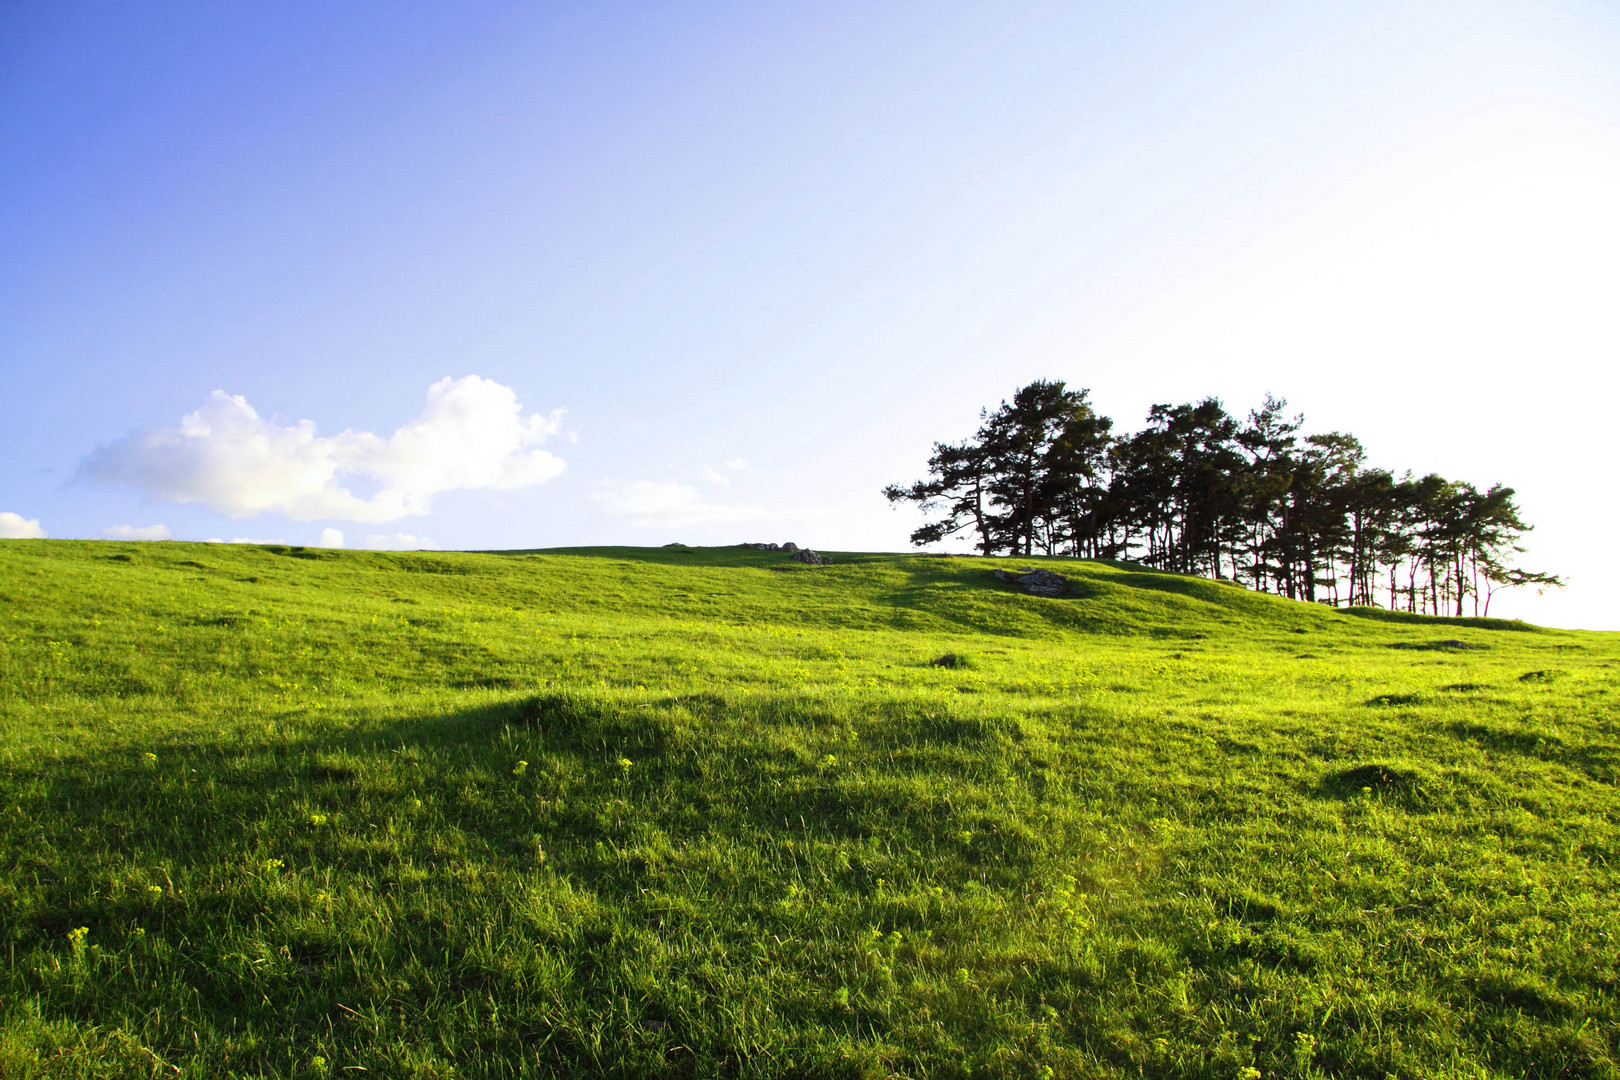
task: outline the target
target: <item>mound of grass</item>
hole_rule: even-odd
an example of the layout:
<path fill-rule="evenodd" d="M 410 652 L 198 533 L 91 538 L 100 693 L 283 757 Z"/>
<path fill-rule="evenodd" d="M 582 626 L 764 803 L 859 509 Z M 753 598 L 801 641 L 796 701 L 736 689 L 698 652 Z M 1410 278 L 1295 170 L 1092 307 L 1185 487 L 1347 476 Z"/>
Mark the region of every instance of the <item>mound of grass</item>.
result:
<path fill-rule="evenodd" d="M 1324 792 L 1340 798 L 1381 797 L 1394 800 L 1411 809 L 1423 809 L 1445 794 L 1439 790 L 1443 786 L 1423 769 L 1410 766 L 1381 763 L 1368 763 L 1335 770 L 1324 778 L 1321 787 Z"/>
<path fill-rule="evenodd" d="M 1473 649 L 1426 647 L 1446 632 L 1432 621 L 1359 617 L 1221 585 L 1109 564 L 839 554 L 833 565 L 785 574 L 780 553 L 692 548 L 406 555 L 237 546 L 0 542 L 0 934 L 0 1075 L 9 1076 L 1346 1076 L 1615 1076 L 1620 966 L 1613 636 L 1468 622 Z M 1027 597 L 986 583 L 985 565 L 1056 567 L 1078 587 L 1064 599 Z"/>

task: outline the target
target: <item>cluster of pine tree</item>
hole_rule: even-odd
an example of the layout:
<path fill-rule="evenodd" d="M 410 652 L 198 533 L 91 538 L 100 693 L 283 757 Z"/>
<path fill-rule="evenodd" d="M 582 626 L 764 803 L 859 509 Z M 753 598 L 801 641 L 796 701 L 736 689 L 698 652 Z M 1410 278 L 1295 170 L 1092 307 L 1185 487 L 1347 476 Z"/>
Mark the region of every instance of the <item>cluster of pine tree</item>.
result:
<path fill-rule="evenodd" d="M 1240 422 L 1214 397 L 1193 404 L 1152 406 L 1142 431 L 1116 435 L 1112 420 L 1095 412 L 1085 391 L 1043 379 L 1024 387 L 994 410 L 983 410 L 978 433 L 961 443 L 935 443 L 926 480 L 883 490 L 890 502 L 912 502 L 938 517 L 911 534 L 919 547 L 970 531 L 982 554 L 1042 554 L 1129 561 L 1160 569 L 1227 579 L 1297 599 L 1436 614 L 1488 614 L 1491 594 L 1505 587 L 1559 585 L 1558 578 L 1509 565 L 1528 529 L 1510 489 L 1497 484 L 1485 491 L 1432 474 L 1418 477 L 1367 467 L 1361 442 L 1346 433 L 1302 435 L 1303 416 L 1286 416 L 1286 402 L 1270 397 Z"/>

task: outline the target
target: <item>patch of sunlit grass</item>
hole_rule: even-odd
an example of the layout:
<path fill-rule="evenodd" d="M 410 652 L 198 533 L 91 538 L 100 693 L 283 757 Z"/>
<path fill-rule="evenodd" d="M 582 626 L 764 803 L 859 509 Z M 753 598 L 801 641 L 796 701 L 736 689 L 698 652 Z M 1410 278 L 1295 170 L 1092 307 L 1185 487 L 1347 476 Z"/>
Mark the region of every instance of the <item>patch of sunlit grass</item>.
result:
<path fill-rule="evenodd" d="M 1360 617 L 1127 567 L 1062 564 L 1087 586 L 1076 600 L 1025 597 L 991 586 L 990 560 L 841 556 L 828 566 L 778 573 L 772 554 L 726 550 L 479 555 L 344 552 L 316 562 L 267 548 L 0 542 L 0 925 L 9 949 L 0 985 L 0 1075 L 77 1076 L 929 1075 L 1108 1076 L 1613 1075 L 1620 915 L 1610 855 L 1620 838 L 1611 636 Z"/>

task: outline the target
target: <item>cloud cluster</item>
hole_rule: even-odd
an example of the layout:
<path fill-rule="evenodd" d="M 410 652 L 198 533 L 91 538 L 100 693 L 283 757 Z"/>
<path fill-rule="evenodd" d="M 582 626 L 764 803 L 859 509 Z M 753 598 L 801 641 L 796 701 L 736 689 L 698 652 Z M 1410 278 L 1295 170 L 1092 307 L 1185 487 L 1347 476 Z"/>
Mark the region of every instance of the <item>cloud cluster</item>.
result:
<path fill-rule="evenodd" d="M 693 524 L 737 522 L 758 518 L 765 512 L 759 507 L 714 505 L 705 502 L 701 493 L 692 485 L 674 481 L 638 481 L 622 485 L 605 482 L 590 496 L 609 513 L 626 519 L 633 524 L 645 527 L 668 527 Z"/>
<path fill-rule="evenodd" d="M 437 546 L 431 539 L 406 533 L 396 533 L 392 534 L 374 534 L 367 537 L 364 544 L 365 548 L 375 550 L 436 550 Z"/>
<path fill-rule="evenodd" d="M 104 536 L 110 539 L 146 541 L 166 541 L 174 539 L 172 532 L 162 524 L 140 527 L 124 524 L 106 528 L 102 530 Z"/>
<path fill-rule="evenodd" d="M 437 546 L 431 539 L 406 533 L 370 534 L 361 545 L 363 549 L 386 550 L 437 550 Z M 314 546 L 324 548 L 346 548 L 346 540 L 343 531 L 328 526 L 322 530 L 319 539 Z M 235 544 L 262 545 L 289 545 L 293 542 L 286 538 L 233 537 L 229 542 Z M 208 538 L 205 543 L 226 543 L 222 538 Z"/>
<path fill-rule="evenodd" d="M 433 495 L 454 490 L 512 490 L 544 482 L 563 472 L 565 462 L 538 446 L 560 427 L 561 413 L 525 415 L 512 388 L 474 375 L 432 384 L 422 414 L 387 437 L 352 430 L 323 438 L 308 419 L 286 427 L 260 417 L 243 397 L 216 390 L 198 410 L 184 417 L 178 427 L 139 430 L 95 451 L 82 462 L 76 479 L 99 484 L 128 484 L 157 499 L 205 505 L 234 519 L 275 512 L 296 520 L 330 519 L 377 523 L 428 513 Z"/>
<path fill-rule="evenodd" d="M 26 519 L 13 512 L 0 512 L 0 539 L 40 539 L 47 538 L 47 534 L 40 524 L 39 519 Z"/>

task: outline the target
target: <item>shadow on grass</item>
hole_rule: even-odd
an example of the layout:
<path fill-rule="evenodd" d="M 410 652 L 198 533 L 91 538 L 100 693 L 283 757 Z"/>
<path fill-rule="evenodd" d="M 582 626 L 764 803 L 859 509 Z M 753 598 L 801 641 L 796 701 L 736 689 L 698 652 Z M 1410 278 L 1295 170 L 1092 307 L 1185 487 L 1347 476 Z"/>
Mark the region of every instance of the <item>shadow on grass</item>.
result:
<path fill-rule="evenodd" d="M 1421 693 L 1406 693 L 1404 694 L 1384 694 L 1368 699 L 1364 704 L 1375 707 L 1390 707 L 1409 706 L 1425 704 L 1431 700 L 1429 696 Z"/>
<path fill-rule="evenodd" d="M 1234 586 L 1233 584 L 1199 576 L 1151 569 L 1133 564 L 1098 560 L 1120 571 L 1111 581 L 1133 588 L 1178 594 L 1220 604 L 1230 603 L 1233 599 L 1251 594 L 1249 590 Z"/>
<path fill-rule="evenodd" d="M 1409 766 L 1386 763 L 1365 763 L 1327 774 L 1317 785 L 1316 793 L 1322 797 L 1346 800 L 1360 797 L 1375 796 L 1395 803 L 1409 810 L 1423 810 L 1432 808 L 1442 792 L 1442 784 L 1426 771 Z"/>
<path fill-rule="evenodd" d="M 609 896 L 634 896 L 643 886 L 638 868 L 620 857 L 651 829 L 670 843 L 777 847 L 783 839 L 859 841 L 863 852 L 841 860 L 845 886 L 861 893 L 887 872 L 888 852 L 940 850 L 927 871 L 943 883 L 1018 884 L 1047 845 L 1024 827 L 1001 795 L 1023 752 L 1017 721 L 956 716 L 932 706 L 882 702 L 866 708 L 857 743 L 848 743 L 846 718 L 802 699 L 739 701 L 712 694 L 674 696 L 640 705 L 556 692 L 400 720 L 362 731 L 316 730 L 270 742 L 186 741 L 156 746 L 156 757 L 62 756 L 0 765 L 0 792 L 28 803 L 27 819 L 48 823 L 52 850 L 142 851 L 172 865 L 231 866 L 266 844 L 355 874 L 399 861 L 431 867 L 472 859 L 515 871 L 533 868 L 536 842 L 562 853 L 549 864 Z M 455 852 L 427 840 L 386 854 L 370 842 L 384 821 L 408 822 L 421 813 L 460 837 Z M 75 888 L 79 901 L 41 912 L 38 929 L 47 938 L 97 916 L 82 903 L 93 890 Z M 784 749 L 776 733 L 789 730 L 812 745 L 818 732 L 837 744 L 837 755 Z M 309 824 L 312 814 L 343 821 L 350 842 Z M 63 873 L 54 856 L 12 864 Z M 964 848 L 956 838 L 964 832 L 978 837 Z M 19 858 L 30 842 L 10 847 Z"/>
<path fill-rule="evenodd" d="M 0 865 L 8 882 L 28 881 L 27 898 L 0 910 L 0 925 L 20 960 L 0 987 L 98 1024 L 140 1014 L 143 1043 L 252 1074 L 294 1075 L 299 1045 L 314 1040 L 377 1073 L 405 1075 L 387 1047 L 446 1038 L 472 1076 L 531 1057 L 555 1074 L 744 1075 L 761 1044 L 787 1048 L 834 1076 L 888 1021 L 889 996 L 901 992 L 881 977 L 836 1000 L 830 992 L 919 934 L 959 959 L 941 960 L 952 972 L 1014 929 L 1002 913 L 1054 859 L 1087 879 L 1073 838 L 1029 822 L 1007 795 L 1022 754 L 1018 721 L 961 717 L 915 702 L 867 702 L 859 735 L 817 701 L 731 699 L 702 693 L 643 703 L 554 692 L 397 720 L 359 731 L 328 729 L 169 743 L 144 753 L 50 757 L 0 763 L 0 798 L 21 811 L 0 821 Z M 100 959 L 60 961 L 80 927 L 97 949 L 135 958 L 93 986 L 72 973 Z M 1061 964 L 1021 975 L 1032 1003 L 1068 984 Z M 985 1004 L 974 994 L 951 1024 L 952 1038 L 972 1042 Z M 738 1001 L 769 1001 L 747 1027 L 733 1022 Z M 366 1002 L 387 998 L 388 1010 L 357 1023 Z"/>
<path fill-rule="evenodd" d="M 1461 626 L 1489 630 L 1540 633 L 1544 628 L 1518 620 L 1477 617 L 1456 617 L 1425 615 L 1365 607 L 1338 609 L 1340 614 L 1367 620 L 1398 624 L 1426 626 Z"/>
<path fill-rule="evenodd" d="M 725 570 L 748 569 L 823 575 L 863 567 L 889 572 L 869 580 L 871 607 L 889 611 L 892 625 L 1004 636 L 1026 636 L 1040 622 L 1059 630 L 1108 635 L 1144 635 L 1166 640 L 1206 637 L 1188 628 L 1213 620 L 1228 623 L 1235 617 L 1260 622 L 1295 621 L 1308 610 L 1266 593 L 1255 592 L 1231 582 L 1153 569 L 1123 562 L 1039 556 L 985 558 L 974 556 L 942 558 L 921 553 L 822 552 L 830 559 L 829 568 L 797 563 L 790 552 L 758 550 L 750 546 L 694 547 L 671 545 L 663 547 L 578 547 L 484 552 L 507 559 L 540 561 L 561 556 L 621 561 L 646 565 Z M 1027 565 L 1049 570 L 1069 579 L 1069 592 L 1059 597 L 1030 596 L 1015 584 L 996 579 L 995 572 Z M 1126 605 L 1124 612 L 1105 602 L 1134 592 L 1198 601 L 1197 609 L 1182 609 L 1162 603 Z M 1310 606 L 1313 627 L 1328 612 L 1317 605 Z M 1015 597 L 1017 607 L 1006 606 Z"/>
<path fill-rule="evenodd" d="M 1540 980 L 1519 972 L 1485 974 L 1475 980 L 1472 990 L 1476 999 L 1498 1010 L 1510 1013 L 1521 1012 L 1545 1020 L 1558 1020 L 1572 1011 L 1569 1005 L 1550 987 Z"/>
<path fill-rule="evenodd" d="M 1459 720 L 1448 728 L 1454 736 L 1474 743 L 1494 753 L 1528 758 L 1562 766 L 1584 774 L 1594 780 L 1613 785 L 1620 776 L 1620 747 L 1612 743 L 1567 741 L 1555 733 L 1502 725 Z"/>
<path fill-rule="evenodd" d="M 1402 642 L 1392 643 L 1388 647 L 1395 650 L 1418 651 L 1463 651 L 1489 649 L 1489 646 L 1465 642 L 1457 639 L 1445 639 L 1431 642 Z"/>
<path fill-rule="evenodd" d="M 479 553 L 514 558 L 544 558 L 548 556 L 565 556 L 608 559 L 665 566 L 680 566 L 714 568 L 763 568 L 815 572 L 818 567 L 795 561 L 794 552 L 757 550 L 750 545 L 737 545 L 718 547 L 694 547 L 672 544 L 661 547 L 567 547 L 540 549 L 493 550 Z M 895 560 L 906 556 L 877 553 L 819 552 L 832 565 L 854 565 Z"/>
<path fill-rule="evenodd" d="M 986 598 L 1025 594 L 991 576 L 995 565 L 976 558 L 941 559 L 918 553 L 821 552 L 830 562 L 825 568 L 796 562 L 791 552 L 761 551 L 745 545 L 725 547 L 689 547 L 675 545 L 657 548 L 625 547 L 583 547 L 488 552 L 505 557 L 542 559 L 559 556 L 611 559 L 645 564 L 713 569 L 760 569 L 792 574 L 824 574 L 854 567 L 879 567 L 896 575 L 877 586 L 880 595 L 872 597 L 874 605 L 888 610 L 895 625 L 912 626 L 932 623 L 934 628 L 982 635 L 1025 636 L 1030 629 L 1024 616 L 1031 615 L 1058 628 L 1083 632 L 1117 632 L 1127 629 L 1066 603 L 1097 595 L 1095 585 L 1076 579 L 1064 605 L 1030 606 L 1011 620 L 1007 608 L 983 602 Z M 1040 564 L 1050 566 L 1055 560 L 1043 559 Z"/>

